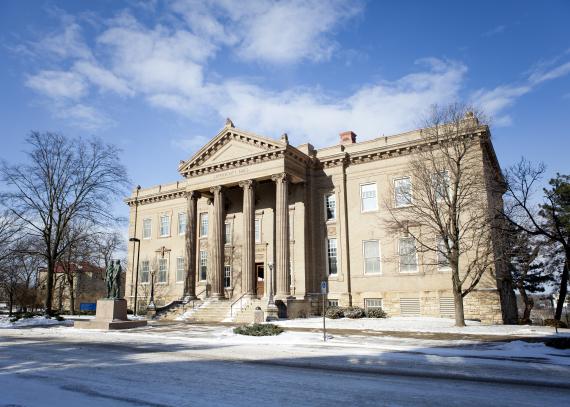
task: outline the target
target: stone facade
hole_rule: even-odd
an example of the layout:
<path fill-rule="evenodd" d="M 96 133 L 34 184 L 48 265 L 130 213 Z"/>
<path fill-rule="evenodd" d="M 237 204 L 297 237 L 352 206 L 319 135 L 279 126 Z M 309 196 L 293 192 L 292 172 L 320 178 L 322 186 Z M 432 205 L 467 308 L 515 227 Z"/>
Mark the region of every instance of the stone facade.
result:
<path fill-rule="evenodd" d="M 274 299 L 292 316 L 305 314 L 311 310 L 310 301 L 324 279 L 328 282 L 329 300 L 341 306 L 381 306 L 390 315 L 449 316 L 449 302 L 452 297 L 450 272 L 428 264 L 421 257 L 414 272 L 401 272 L 398 263 L 398 240 L 381 226 L 389 214 L 384 205 L 395 182 L 405 176 L 413 186 L 413 174 L 409 174 L 409 156 L 421 143 L 420 130 L 358 143 L 353 132 L 344 132 L 338 145 L 316 150 L 309 144 L 292 147 L 285 133 L 278 141 L 236 129 L 229 120 L 225 127 L 189 160 L 180 162 L 178 169 L 183 178 L 178 182 L 135 191 L 126 201 L 131 208 L 129 235 L 139 239 L 129 245 L 127 295 L 131 308 L 136 291 L 140 304 L 146 305 L 153 286 L 155 303 L 161 305 L 179 299 L 204 298 L 237 300 L 244 296 L 270 301 Z M 466 317 L 489 322 L 503 321 L 499 290 L 506 273 L 498 263 L 493 272 L 483 276 L 476 290 L 465 298 Z M 479 150 L 482 174 L 500 174 L 487 126 L 480 126 L 475 135 L 481 140 Z M 488 196 L 489 207 L 501 204 L 501 194 L 489 185 Z"/>

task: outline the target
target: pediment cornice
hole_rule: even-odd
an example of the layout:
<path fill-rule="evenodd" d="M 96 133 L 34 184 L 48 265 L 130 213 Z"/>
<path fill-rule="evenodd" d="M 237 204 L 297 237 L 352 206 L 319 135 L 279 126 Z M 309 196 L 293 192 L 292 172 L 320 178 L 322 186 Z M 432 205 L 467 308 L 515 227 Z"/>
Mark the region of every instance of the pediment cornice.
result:
<path fill-rule="evenodd" d="M 179 167 L 179 171 L 181 175 L 187 178 L 193 176 L 228 170 L 276 159 L 288 157 L 301 163 L 308 164 L 309 158 L 305 154 L 288 144 L 287 141 L 279 141 L 271 139 L 248 132 L 227 126 L 187 161 L 181 163 Z M 224 147 L 231 143 L 236 143 L 250 146 L 252 153 L 226 160 L 218 161 L 214 160 L 215 157 L 223 152 Z"/>

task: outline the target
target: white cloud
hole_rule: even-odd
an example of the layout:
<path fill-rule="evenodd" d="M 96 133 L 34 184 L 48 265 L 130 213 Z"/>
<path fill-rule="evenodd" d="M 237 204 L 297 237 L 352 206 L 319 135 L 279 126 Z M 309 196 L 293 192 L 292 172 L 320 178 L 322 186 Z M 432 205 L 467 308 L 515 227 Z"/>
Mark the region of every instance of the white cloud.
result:
<path fill-rule="evenodd" d="M 198 135 L 188 138 L 181 138 L 171 139 L 171 146 L 185 154 L 193 153 L 199 149 L 210 141 L 211 137 L 207 137 Z"/>
<path fill-rule="evenodd" d="M 24 84 L 36 91 L 53 99 L 78 99 L 87 94 L 87 85 L 81 76 L 75 72 L 57 71 L 44 70 L 35 75 L 29 76 Z"/>
<path fill-rule="evenodd" d="M 537 68 L 531 71 L 526 80 L 519 84 L 512 84 L 500 85 L 492 89 L 480 89 L 472 93 L 471 98 L 472 102 L 481 107 L 485 112 L 491 116 L 495 125 L 502 126 L 508 126 L 512 124 L 513 120 L 511 116 L 504 111 L 513 105 L 518 99 L 534 90 L 538 85 L 570 74 L 570 62 L 563 63 L 553 67 L 551 66 L 560 59 L 558 57 L 548 63 L 542 64 Z"/>
<path fill-rule="evenodd" d="M 113 125 L 113 121 L 94 107 L 80 103 L 78 104 L 71 104 L 53 107 L 56 116 L 66 120 L 76 127 L 91 131 L 93 131 Z"/>
<path fill-rule="evenodd" d="M 103 91 L 111 91 L 121 95 L 132 96 L 134 93 L 125 82 L 110 71 L 87 61 L 79 61 L 74 64 L 73 69 L 76 72 L 82 75 L 89 81 Z"/>

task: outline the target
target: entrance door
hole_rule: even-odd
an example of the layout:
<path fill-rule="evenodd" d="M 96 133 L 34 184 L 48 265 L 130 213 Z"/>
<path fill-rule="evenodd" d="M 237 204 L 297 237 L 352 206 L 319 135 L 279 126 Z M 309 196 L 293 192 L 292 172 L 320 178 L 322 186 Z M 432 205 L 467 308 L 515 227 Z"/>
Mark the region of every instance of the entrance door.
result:
<path fill-rule="evenodd" d="M 260 264 L 256 264 L 256 271 L 257 281 L 256 292 L 258 297 L 262 297 L 264 294 L 264 266 L 261 262 Z"/>

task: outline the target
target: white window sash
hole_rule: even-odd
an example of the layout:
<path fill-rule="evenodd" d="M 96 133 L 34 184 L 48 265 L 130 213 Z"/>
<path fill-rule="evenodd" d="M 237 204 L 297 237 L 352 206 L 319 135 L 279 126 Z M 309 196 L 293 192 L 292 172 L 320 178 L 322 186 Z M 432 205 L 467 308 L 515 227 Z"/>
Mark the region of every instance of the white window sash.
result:
<path fill-rule="evenodd" d="M 383 273 L 382 272 L 380 240 L 368 240 L 363 242 L 362 248 L 363 252 L 364 274 L 369 275 L 369 274 L 376 275 Z M 367 256 L 366 250 L 367 246 L 372 247 L 373 244 L 376 245 L 377 251 L 377 256 Z"/>
<path fill-rule="evenodd" d="M 372 212 L 378 210 L 378 204 L 377 183 L 370 183 L 368 184 L 364 184 L 360 185 L 361 212 L 365 213 L 366 212 Z"/>

